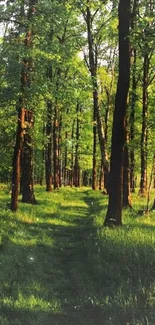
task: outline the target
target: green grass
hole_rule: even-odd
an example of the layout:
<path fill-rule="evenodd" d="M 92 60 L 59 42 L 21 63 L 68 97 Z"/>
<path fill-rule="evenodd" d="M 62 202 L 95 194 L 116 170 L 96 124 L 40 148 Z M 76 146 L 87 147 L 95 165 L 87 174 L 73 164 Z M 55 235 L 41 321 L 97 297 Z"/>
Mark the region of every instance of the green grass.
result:
<path fill-rule="evenodd" d="M 102 226 L 107 206 L 107 197 L 98 192 L 85 188 L 80 189 L 62 188 L 58 192 L 46 193 L 43 188 L 36 187 L 36 195 L 39 204 L 35 206 L 19 203 L 19 209 L 16 214 L 11 212 L 8 207 L 10 198 L 7 188 L 1 185 L 0 192 L 0 325 L 155 325 L 155 211 L 148 216 L 139 216 L 137 210 L 145 205 L 145 201 L 133 197 L 134 211 L 124 210 L 123 221 L 124 226 L 120 229 L 109 229 Z"/>

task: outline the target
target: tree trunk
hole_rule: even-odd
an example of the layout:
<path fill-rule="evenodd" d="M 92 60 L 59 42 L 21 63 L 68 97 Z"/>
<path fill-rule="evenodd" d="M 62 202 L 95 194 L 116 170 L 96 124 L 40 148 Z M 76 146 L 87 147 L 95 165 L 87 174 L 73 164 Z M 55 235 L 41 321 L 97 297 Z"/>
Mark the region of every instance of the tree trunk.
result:
<path fill-rule="evenodd" d="M 96 190 L 97 175 L 96 166 L 96 154 L 97 138 L 97 134 L 96 119 L 96 113 L 94 108 L 94 112 L 93 123 L 94 123 L 93 128 L 93 161 L 92 176 L 92 189 L 95 190 Z"/>
<path fill-rule="evenodd" d="M 142 123 L 141 142 L 141 172 L 140 187 L 139 194 L 142 196 L 146 196 L 147 190 L 147 150 L 148 126 L 148 84 L 149 64 L 149 60 L 148 53 L 146 53 L 144 57 L 143 70 L 143 102 L 142 119 Z"/>
<path fill-rule="evenodd" d="M 130 155 L 130 184 L 131 192 L 135 192 L 135 152 L 134 148 L 135 132 L 135 124 L 134 126 L 135 120 L 135 115 L 136 97 L 137 99 L 136 92 L 137 85 L 136 72 L 136 51 L 134 48 L 133 53 L 133 62 L 132 81 L 132 87 L 130 112 L 130 140 L 131 144 Z"/>
<path fill-rule="evenodd" d="M 102 159 L 101 161 L 100 168 L 99 174 L 100 172 L 99 177 L 99 189 L 100 191 L 104 190 L 104 172 L 102 163 Z"/>
<path fill-rule="evenodd" d="M 58 137 L 58 157 L 59 171 L 58 170 L 59 176 L 59 187 L 63 186 L 62 185 L 62 161 L 61 148 L 61 144 L 62 140 L 61 136 L 62 122 L 62 116 L 60 116 L 59 121 Z"/>
<path fill-rule="evenodd" d="M 59 187 L 59 161 L 58 144 L 58 136 L 59 132 L 58 121 L 58 117 L 57 106 L 55 103 L 54 113 L 53 130 L 53 158 L 54 176 L 54 189 L 58 189 Z"/>
<path fill-rule="evenodd" d="M 72 128 L 72 132 L 71 137 L 72 141 L 71 156 L 71 164 L 69 176 L 69 183 L 72 188 L 74 181 L 73 177 L 74 179 L 74 128 L 75 120 L 73 120 Z"/>
<path fill-rule="evenodd" d="M 134 148 L 135 132 L 135 109 L 137 97 L 136 95 L 137 83 L 138 82 L 136 74 L 137 68 L 137 52 L 133 45 L 132 51 L 131 52 L 133 55 L 133 62 L 132 67 L 133 65 L 132 74 L 132 78 L 131 93 L 131 97 L 130 116 L 130 123 L 129 121 L 130 127 L 130 140 L 131 144 L 130 155 L 130 186 L 131 192 L 135 192 L 135 152 Z M 133 5 L 131 20 L 131 29 L 134 33 L 135 30 L 137 17 L 138 5 L 139 0 L 134 0 Z"/>
<path fill-rule="evenodd" d="M 126 127 L 126 143 L 124 147 L 123 164 L 123 207 L 125 208 L 132 207 L 131 204 L 130 186 L 130 177 L 129 160 L 129 154 L 128 143 L 127 128 L 127 124 Z"/>
<path fill-rule="evenodd" d="M 65 135 L 65 141 L 66 139 L 65 143 L 65 147 L 64 160 L 64 169 L 63 167 L 64 173 L 64 185 L 68 185 L 67 169 L 68 157 L 68 152 L 67 141 L 68 137 L 68 133 L 66 130 Z"/>
<path fill-rule="evenodd" d="M 22 169 L 22 202 L 34 204 L 36 204 L 35 196 L 34 194 L 33 171 L 33 151 L 32 134 L 32 130 L 34 126 L 34 120 L 33 111 L 25 107 L 25 122 L 24 120 L 25 125 L 23 147 L 23 153 L 22 158 L 23 156 Z M 31 73 L 34 69 L 34 65 L 32 57 L 29 57 L 24 59 L 24 72 L 21 76 L 25 79 L 22 82 L 24 97 L 25 102 L 27 102 L 31 85 Z M 29 26 L 28 28 L 26 36 L 24 41 L 25 43 L 25 48 L 28 49 L 32 48 L 33 44 L 32 43 L 32 25 L 31 28 Z M 34 10 L 35 1 L 37 0 L 30 0 L 29 2 L 28 21 L 30 21 L 34 13 L 35 8 Z"/>
<path fill-rule="evenodd" d="M 12 212 L 17 210 L 17 204 L 19 187 L 20 177 L 21 154 L 23 139 L 26 147 L 26 142 L 27 140 L 27 147 L 29 146 L 29 150 L 27 148 L 27 152 L 29 152 L 27 159 L 30 158 L 29 166 L 32 162 L 31 156 L 32 148 L 30 149 L 31 144 L 32 146 L 31 135 L 29 134 L 24 135 L 25 130 L 26 126 L 24 119 L 26 115 L 26 109 L 25 104 L 27 100 L 28 95 L 26 90 L 30 87 L 31 80 L 30 79 L 30 74 L 33 68 L 32 58 L 23 58 L 23 66 L 21 72 L 21 81 L 20 79 L 21 85 L 20 84 L 21 95 L 19 101 L 18 117 L 18 121 L 16 137 L 16 143 L 14 148 L 13 161 L 12 184 L 11 207 Z M 31 48 L 32 44 L 32 30 L 28 28 L 24 39 L 25 49 Z M 33 10 L 35 2 L 35 0 L 30 0 L 29 2 L 28 19 L 28 23 L 31 19 L 33 14 Z M 24 8 L 22 3 L 21 8 L 22 15 L 24 15 Z M 30 185 L 32 193 L 33 191 L 33 181 Z M 32 176 L 28 175 L 28 179 L 32 181 Z M 31 172 L 33 168 L 30 168 L 29 173 Z M 35 201 L 33 192 L 33 200 L 31 201 Z"/>
<path fill-rule="evenodd" d="M 109 188 L 109 199 L 108 208 L 104 224 L 106 226 L 114 225 L 115 226 L 122 226 L 122 200 L 123 166 L 123 152 L 125 141 L 125 124 L 127 105 L 127 100 L 129 88 L 130 74 L 130 48 L 129 37 L 130 15 L 130 0 L 120 0 L 119 5 L 119 70 L 119 76 L 118 80 L 116 96 L 115 101 L 115 108 L 114 113 L 112 135 L 111 156 L 110 165 Z"/>
<path fill-rule="evenodd" d="M 45 149 L 45 166 L 46 184 L 46 190 L 47 192 L 51 192 L 52 190 L 52 169 L 51 171 L 52 165 L 52 105 L 50 101 L 47 104 L 47 118 L 46 129 L 46 133 L 47 143 Z"/>
<path fill-rule="evenodd" d="M 76 139 L 75 152 L 75 156 L 74 173 L 74 183 L 75 187 L 79 187 L 80 183 L 79 181 L 80 179 L 80 175 L 79 158 L 79 143 L 80 131 L 80 127 L 79 123 L 80 125 L 79 117 L 80 109 L 80 105 L 78 101 L 76 109 L 77 116 L 76 123 Z"/>
<path fill-rule="evenodd" d="M 87 0 L 87 12 L 86 16 L 87 32 L 88 41 L 89 53 L 89 67 L 92 80 L 93 94 L 93 133 L 94 137 L 93 152 L 93 161 L 92 182 L 92 189 L 96 190 L 96 141 L 97 129 L 98 131 L 98 135 L 103 166 L 104 166 L 105 175 L 106 175 L 105 179 L 107 179 L 108 171 L 108 164 L 106 155 L 105 144 L 105 140 L 102 123 L 101 118 L 100 110 L 98 100 L 98 93 L 97 72 L 97 49 L 94 43 L 92 32 L 93 34 L 92 17 L 90 10 L 90 2 L 91 1 Z"/>
<path fill-rule="evenodd" d="M 33 146 L 32 142 L 31 129 L 33 126 L 34 122 L 33 118 L 33 114 L 31 111 L 25 110 L 25 120 L 24 118 L 25 124 L 24 137 L 23 146 L 23 150 L 22 159 L 23 157 L 22 166 L 22 202 L 33 204 L 36 204 L 36 202 L 34 194 L 33 172 Z"/>
<path fill-rule="evenodd" d="M 21 153 L 23 138 L 24 123 L 25 113 L 25 109 L 19 107 L 18 112 L 18 121 L 16 135 L 16 141 L 14 149 L 13 159 L 12 168 L 13 166 L 12 175 L 12 183 L 11 202 L 11 209 L 12 211 L 16 211 L 18 207 L 18 197 L 20 178 L 20 163 Z"/>

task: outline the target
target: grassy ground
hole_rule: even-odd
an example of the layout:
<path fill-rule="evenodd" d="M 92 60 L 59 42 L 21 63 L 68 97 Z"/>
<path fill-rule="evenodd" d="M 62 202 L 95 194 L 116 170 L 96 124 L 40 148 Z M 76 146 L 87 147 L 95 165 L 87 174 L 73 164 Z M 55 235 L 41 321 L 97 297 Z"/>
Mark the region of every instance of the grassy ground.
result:
<path fill-rule="evenodd" d="M 39 202 L 37 206 L 27 205 L 20 203 L 18 212 L 14 214 L 8 210 L 9 196 L 7 188 L 1 186 L 0 195 L 0 307 L 0 325 L 155 325 L 155 211 L 149 216 L 138 216 L 136 211 L 139 207 L 138 200 L 134 200 L 135 211 L 124 211 L 124 227 L 120 229 L 106 229 L 102 227 L 103 220 L 105 216 L 107 203 L 107 197 L 98 192 L 95 192 L 85 188 L 81 189 L 62 189 L 58 192 L 46 193 L 44 189 L 36 188 L 36 195 Z"/>

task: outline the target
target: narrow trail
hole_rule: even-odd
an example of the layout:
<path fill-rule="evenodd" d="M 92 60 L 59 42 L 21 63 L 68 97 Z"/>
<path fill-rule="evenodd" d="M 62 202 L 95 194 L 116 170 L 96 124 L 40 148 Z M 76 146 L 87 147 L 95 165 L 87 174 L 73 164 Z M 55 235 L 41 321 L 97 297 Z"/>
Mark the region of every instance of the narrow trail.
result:
<path fill-rule="evenodd" d="M 83 204 L 72 207 L 72 211 L 74 226 L 58 226 L 53 228 L 52 232 L 52 236 L 55 240 L 55 244 L 50 257 L 54 264 L 54 272 L 49 275 L 47 270 L 45 272 L 54 285 L 54 290 L 56 293 L 57 297 L 60 301 L 63 312 L 50 315 L 51 319 L 51 324 L 55 325 L 59 325 L 63 324 L 68 325 L 74 325 L 78 324 L 83 325 L 103 325 L 103 318 L 100 310 L 93 306 L 93 299 L 92 294 L 94 290 L 93 275 L 95 271 L 95 267 L 92 254 L 92 250 L 95 243 L 95 234 L 96 230 L 93 223 L 92 213 L 99 210 L 98 202 L 93 200 L 88 194 L 88 190 L 82 193 L 82 198 Z M 68 217 L 66 213 L 62 220 L 68 221 Z M 62 217 L 64 212 L 64 207 L 62 207 Z M 67 205 L 66 209 L 70 209 L 71 207 Z"/>
<path fill-rule="evenodd" d="M 41 202 L 41 207 L 21 206 L 21 213 L 27 209 L 26 216 L 12 219 L 8 215 L 6 229 L 11 237 L 7 243 L 6 247 L 1 251 L 1 260 L 6 268 L 2 273 L 4 285 L 0 289 L 1 293 L 4 297 L 0 314 L 0 324 L 1 322 L 1 314 L 4 320 L 3 325 L 104 325 L 102 312 L 95 302 L 96 297 L 100 289 L 100 279 L 103 275 L 96 272 L 96 254 L 97 250 L 96 246 L 97 234 L 93 216 L 98 214 L 102 208 L 99 202 L 101 198 L 94 195 L 93 191 L 87 190 L 79 191 L 68 189 L 60 192 L 60 202 L 58 193 L 55 193 L 56 202 L 51 200 L 51 194 L 46 196 L 46 199 Z M 51 212 L 53 203 L 56 207 L 55 212 Z M 33 213 L 31 218 L 31 209 L 36 209 Z"/>

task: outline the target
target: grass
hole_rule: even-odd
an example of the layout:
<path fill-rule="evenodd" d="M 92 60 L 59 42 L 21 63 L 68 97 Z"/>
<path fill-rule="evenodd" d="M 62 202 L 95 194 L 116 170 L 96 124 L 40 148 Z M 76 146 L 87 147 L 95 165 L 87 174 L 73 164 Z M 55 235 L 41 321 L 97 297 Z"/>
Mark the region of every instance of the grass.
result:
<path fill-rule="evenodd" d="M 102 226 L 107 206 L 107 197 L 98 192 L 85 188 L 79 189 L 63 188 L 58 192 L 46 193 L 43 188 L 36 187 L 36 194 L 39 204 L 35 206 L 19 203 L 19 211 L 15 214 L 8 209 L 9 197 L 7 188 L 1 185 L 0 192 L 0 325 L 155 325 L 155 211 L 148 216 L 138 216 L 137 210 L 144 206 L 144 200 L 138 201 L 136 197 L 133 198 L 134 211 L 125 210 L 123 216 L 124 226 L 120 229 L 107 229 Z"/>

